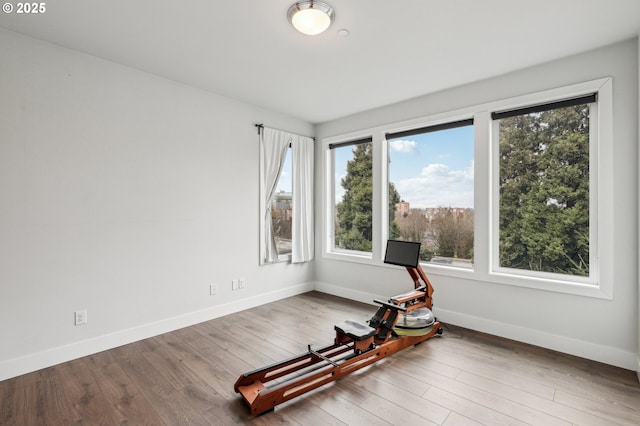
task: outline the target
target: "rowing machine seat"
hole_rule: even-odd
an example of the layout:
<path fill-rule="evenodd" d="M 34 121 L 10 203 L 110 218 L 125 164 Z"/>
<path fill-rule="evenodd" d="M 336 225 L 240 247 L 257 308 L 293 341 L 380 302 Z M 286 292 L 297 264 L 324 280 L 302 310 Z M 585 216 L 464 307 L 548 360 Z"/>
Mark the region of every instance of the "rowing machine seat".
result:
<path fill-rule="evenodd" d="M 347 320 L 334 326 L 335 331 L 342 334 L 346 335 L 355 341 L 361 341 L 369 338 L 375 335 L 376 329 L 369 326 L 369 325 L 359 322 L 351 320 Z"/>

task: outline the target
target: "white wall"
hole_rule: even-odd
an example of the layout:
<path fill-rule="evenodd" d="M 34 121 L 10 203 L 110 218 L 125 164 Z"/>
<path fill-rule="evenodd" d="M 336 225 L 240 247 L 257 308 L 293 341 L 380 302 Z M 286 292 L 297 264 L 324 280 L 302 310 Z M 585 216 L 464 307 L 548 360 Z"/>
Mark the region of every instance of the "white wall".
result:
<path fill-rule="evenodd" d="M 313 288 L 313 264 L 258 266 L 258 145 L 255 122 L 311 136 L 312 125 L 106 61 L 0 30 L 0 380 L 56 363 Z M 88 325 L 73 326 L 73 311 L 87 309 Z M 231 292 L 231 279 L 246 279 L 246 289 Z M 218 296 L 209 296 L 209 284 L 218 283 Z"/>
<path fill-rule="evenodd" d="M 318 140 L 382 125 L 446 112 L 494 101 L 605 77 L 613 77 L 614 205 L 614 300 L 607 300 L 505 285 L 468 278 L 453 278 L 433 268 L 424 267 L 435 287 L 435 313 L 444 321 L 566 352 L 630 369 L 637 369 L 635 354 L 638 350 L 638 242 L 632 235 L 638 235 L 638 54 L 637 39 L 494 78 L 437 93 L 316 126 Z M 368 302 L 377 295 L 391 295 L 407 290 L 412 284 L 405 271 L 398 268 L 340 261 L 322 257 L 322 238 L 317 238 L 316 287 L 324 291 Z M 321 192 L 323 167 L 317 167 L 317 217 L 323 217 Z M 323 158 L 322 146 L 318 143 L 317 158 Z M 322 232 L 320 222 L 316 232 Z"/>

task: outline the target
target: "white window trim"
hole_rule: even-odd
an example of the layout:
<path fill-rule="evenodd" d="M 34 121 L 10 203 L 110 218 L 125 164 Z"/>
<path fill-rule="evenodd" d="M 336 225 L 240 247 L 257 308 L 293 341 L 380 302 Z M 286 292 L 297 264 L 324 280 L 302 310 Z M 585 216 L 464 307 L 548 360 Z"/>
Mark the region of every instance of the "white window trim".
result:
<path fill-rule="evenodd" d="M 380 131 L 381 143 L 379 144 L 381 151 L 382 164 L 386 166 L 381 167 L 383 180 L 381 184 L 383 188 L 381 192 L 383 195 L 382 206 L 386 206 L 381 211 L 380 217 L 382 217 L 380 246 L 383 250 L 379 257 L 381 261 L 384 257 L 384 249 L 386 246 L 386 242 L 389 237 L 389 209 L 387 208 L 389 201 L 389 167 L 389 153 L 388 144 L 386 137 L 386 133 L 395 133 L 420 128 L 426 128 L 475 118 L 471 109 L 465 109 L 436 115 L 416 120 L 412 120 L 396 127 L 385 127 Z M 460 272 L 464 276 L 469 272 L 473 272 L 475 265 L 471 268 L 463 268 L 454 266 L 440 265 L 433 263 L 422 263 L 435 271 L 440 270 L 449 271 L 456 275 Z M 474 168 L 477 159 L 475 158 L 477 147 L 474 142 Z M 475 178 L 476 180 L 477 174 L 474 178 L 474 194 L 476 189 Z M 475 212 L 476 195 L 474 195 L 474 216 Z M 474 232 L 474 251 L 476 250 L 475 243 L 475 229 Z M 474 128 L 474 139 L 475 137 L 475 126 Z"/>
<path fill-rule="evenodd" d="M 329 148 L 330 145 L 365 139 L 373 136 L 371 132 L 356 132 L 323 139 L 322 145 L 325 155 L 322 156 L 324 163 L 322 166 L 325 171 L 325 179 L 323 179 L 323 205 L 324 213 L 322 222 L 323 242 L 322 253 L 323 257 L 338 260 L 343 260 L 369 264 L 375 263 L 373 253 L 351 250 L 339 249 L 335 248 L 335 219 L 334 215 L 335 203 L 335 183 L 334 150 Z M 372 208 L 375 213 L 377 207 L 376 202 L 380 197 L 376 195 L 376 177 L 375 173 L 376 167 L 372 170 L 374 175 Z M 374 148 L 373 157 L 373 164 L 376 164 L 375 141 L 374 137 L 372 143 Z M 373 234 L 373 239 L 376 240 L 374 225 Z M 371 242 L 375 249 L 376 244 Z M 374 212 L 374 221 L 376 216 Z"/>
<path fill-rule="evenodd" d="M 420 127 L 424 127 L 474 117 L 474 151 L 474 215 L 475 227 L 474 250 L 474 269 L 464 269 L 440 265 L 422 264 L 428 273 L 477 281 L 606 299 L 613 299 L 613 122 L 612 79 L 608 77 L 530 94 L 482 104 L 411 120 L 374 127 L 323 139 L 322 144 L 325 176 L 323 180 L 324 210 L 322 225 L 323 238 L 322 257 L 329 259 L 387 267 L 383 262 L 385 242 L 388 235 L 386 206 L 388 202 L 387 180 L 389 171 L 384 166 L 388 160 L 388 152 L 384 134 Z M 492 140 L 492 128 L 491 112 L 521 107 L 583 95 L 598 92 L 597 110 L 591 137 L 590 164 L 596 164 L 590 183 L 590 192 L 595 189 L 590 206 L 590 223 L 597 225 L 590 228 L 596 233 L 590 236 L 593 244 L 590 263 L 590 279 L 546 274 L 529 274 L 505 268 L 496 268 L 494 264 L 497 253 L 496 225 L 497 209 L 496 198 L 497 190 L 496 147 Z M 344 250 L 335 250 L 333 244 L 334 171 L 330 144 L 359 139 L 366 137 L 373 137 L 373 253 L 366 253 Z"/>
<path fill-rule="evenodd" d="M 498 217 L 499 195 L 499 145 L 497 135 L 497 120 L 490 123 L 491 168 L 491 179 L 489 199 L 491 200 L 490 231 L 490 264 L 489 280 L 493 282 L 608 299 L 612 299 L 612 257 L 608 254 L 613 252 L 613 200 L 605 200 L 613 194 L 612 160 L 613 150 L 611 113 L 612 109 L 612 80 L 608 78 L 564 87 L 501 101 L 492 106 L 487 112 L 506 109 L 511 109 L 560 100 L 598 92 L 598 102 L 591 106 L 590 147 L 590 173 L 590 277 L 581 277 L 522 270 L 500 267 L 498 254 L 499 230 Z"/>

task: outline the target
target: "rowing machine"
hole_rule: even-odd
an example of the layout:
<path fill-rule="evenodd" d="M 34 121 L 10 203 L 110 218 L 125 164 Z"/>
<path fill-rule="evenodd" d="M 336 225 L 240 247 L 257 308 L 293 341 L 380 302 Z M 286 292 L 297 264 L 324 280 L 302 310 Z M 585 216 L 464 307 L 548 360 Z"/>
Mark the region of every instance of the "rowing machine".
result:
<path fill-rule="evenodd" d="M 328 383 L 332 382 L 408 347 L 416 345 L 442 332 L 441 325 L 431 315 L 433 287 L 419 264 L 419 243 L 389 240 L 387 244 L 385 262 L 406 267 L 414 282 L 414 290 L 392 297 L 387 301 L 373 300 L 380 306 L 372 318 L 366 323 L 348 320 L 334 326 L 336 336 L 333 344 L 314 350 L 309 344 L 307 352 L 275 364 L 242 374 L 235 383 L 234 390 L 241 395 L 253 415 L 258 415 L 273 409 L 278 405 Z"/>

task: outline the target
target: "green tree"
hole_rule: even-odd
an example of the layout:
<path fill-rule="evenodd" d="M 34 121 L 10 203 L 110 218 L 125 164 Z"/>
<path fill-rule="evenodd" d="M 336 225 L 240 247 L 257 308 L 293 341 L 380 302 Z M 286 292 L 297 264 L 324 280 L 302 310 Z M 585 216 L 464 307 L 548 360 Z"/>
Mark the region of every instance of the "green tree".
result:
<path fill-rule="evenodd" d="M 389 227 L 389 239 L 398 239 L 401 235 L 401 231 L 399 226 L 395 218 L 396 214 L 396 205 L 400 202 L 401 198 L 399 194 L 395 188 L 395 185 L 391 182 L 389 182 L 388 191 L 389 203 L 388 207 Z"/>
<path fill-rule="evenodd" d="M 356 145 L 353 149 L 353 158 L 347 162 L 347 173 L 340 183 L 345 190 L 342 200 L 336 205 L 336 226 L 335 237 L 337 246 L 346 249 L 370 252 L 372 248 L 372 200 L 373 196 L 372 163 L 372 143 L 364 143 Z M 399 229 L 394 219 L 395 211 L 395 206 L 401 198 L 391 183 L 389 189 L 389 217 L 392 222 L 390 226 L 390 238 L 396 238 L 399 234 Z"/>
<path fill-rule="evenodd" d="M 500 265 L 506 267 L 578 275 L 589 275 L 589 105 L 579 105 L 500 119 Z"/>

